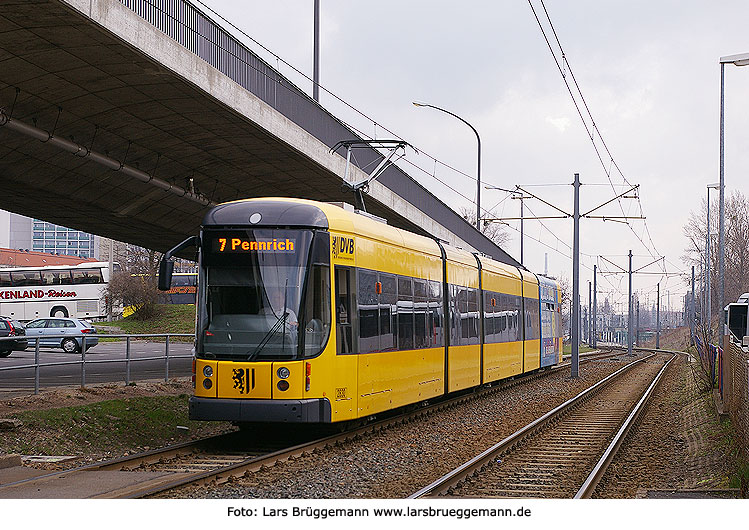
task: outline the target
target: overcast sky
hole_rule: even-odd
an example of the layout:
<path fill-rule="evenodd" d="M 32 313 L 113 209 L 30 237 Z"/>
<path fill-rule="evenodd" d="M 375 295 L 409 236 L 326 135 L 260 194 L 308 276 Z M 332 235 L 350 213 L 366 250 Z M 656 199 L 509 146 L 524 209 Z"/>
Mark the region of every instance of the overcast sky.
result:
<path fill-rule="evenodd" d="M 428 155 L 407 157 L 425 171 L 404 164 L 408 173 L 456 210 L 475 202 L 476 138 L 468 127 L 444 113 L 411 105 L 414 100 L 430 103 L 461 116 L 478 130 L 482 144 L 482 182 L 509 189 L 518 185 L 571 213 L 573 187 L 538 184 L 571 184 L 575 172 L 582 176 L 581 211 L 588 211 L 625 190 L 623 177 L 612 167 L 609 181 L 610 160 L 599 144 L 606 168 L 600 162 L 527 1 L 379 1 L 321 0 L 321 85 L 375 121 L 379 127 L 342 106 L 323 89 L 320 100 L 327 109 L 372 137 L 391 138 L 385 127 Z M 627 250 L 633 250 L 636 269 L 664 255 L 668 272 L 688 271 L 681 258 L 687 243 L 681 231 L 691 211 L 699 208 L 708 184 L 719 180 L 719 57 L 749 52 L 749 4 L 745 1 L 624 1 L 546 0 L 545 5 L 575 77 L 604 140 L 628 182 L 640 185 L 640 201 L 628 199 L 595 212 L 613 216 L 645 214 L 647 221 L 632 220 L 629 226 L 611 221 L 585 220 L 581 221 L 582 291 L 585 300 L 594 263 L 604 270 L 615 270 L 598 255 L 627 268 Z M 290 64 L 312 77 L 313 0 L 258 1 L 202 0 L 206 4 Z M 749 90 L 749 68 L 726 66 L 726 188 L 749 195 L 748 106 L 740 103 Z M 536 272 L 544 272 L 544 256 L 548 253 L 548 274 L 571 278 L 572 220 L 526 221 L 525 264 Z M 663 297 L 670 291 L 672 308 L 681 309 L 680 297 L 688 287 L 681 279 L 648 275 L 634 279 L 642 301 L 655 301 L 655 283 L 660 280 Z M 519 217 L 519 201 L 507 199 L 505 193 L 483 189 L 482 206 L 498 217 Z M 626 307 L 626 275 L 599 277 L 600 291 L 618 291 L 610 299 Z M 312 85 L 266 52 L 260 54 L 310 93 Z M 511 221 L 509 253 L 520 258 L 519 223 Z M 532 1 L 560 60 L 561 56 L 539 0 Z M 528 200 L 526 214 L 553 215 L 540 201 Z M 433 172 L 454 191 L 432 177 Z"/>

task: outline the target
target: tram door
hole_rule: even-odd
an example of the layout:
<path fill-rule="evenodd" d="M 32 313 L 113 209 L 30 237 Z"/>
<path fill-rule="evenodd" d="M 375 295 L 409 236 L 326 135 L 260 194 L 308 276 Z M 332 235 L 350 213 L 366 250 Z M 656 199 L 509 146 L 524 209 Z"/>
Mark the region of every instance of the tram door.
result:
<path fill-rule="evenodd" d="M 358 376 L 357 335 L 355 331 L 356 308 L 354 295 L 355 291 L 355 272 L 353 268 L 342 266 L 335 266 L 335 320 L 336 354 L 334 373 L 335 395 L 331 398 L 333 413 L 333 421 L 340 421 L 354 418 L 358 416 Z"/>

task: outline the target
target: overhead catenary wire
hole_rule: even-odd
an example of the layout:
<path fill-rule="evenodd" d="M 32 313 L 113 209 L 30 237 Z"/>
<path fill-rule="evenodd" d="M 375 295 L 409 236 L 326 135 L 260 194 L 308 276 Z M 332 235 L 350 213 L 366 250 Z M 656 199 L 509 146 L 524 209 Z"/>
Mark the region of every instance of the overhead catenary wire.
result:
<path fill-rule="evenodd" d="M 630 183 L 614 158 L 597 125 L 587 102 L 578 83 L 550 16 L 543 1 L 540 2 L 543 9 L 561 55 L 561 64 L 556 54 L 542 22 L 531 0 L 527 0 L 530 7 L 567 89 L 600 163 L 613 189 L 615 185 L 611 179 L 611 165 L 615 168 L 626 184 Z M 647 227 L 647 223 L 643 221 L 652 249 L 646 244 L 641 235 L 637 233 L 630 223 L 626 223 L 632 232 L 646 250 L 654 257 L 659 254 Z M 590 121 L 590 126 L 584 115 L 581 107 L 568 80 L 566 70 L 572 79 L 586 113 Z M 608 169 L 596 141 L 597 136 L 609 159 Z M 617 200 L 623 215 L 626 216 L 621 200 Z M 638 196 L 637 200 L 642 217 L 642 204 Z"/>

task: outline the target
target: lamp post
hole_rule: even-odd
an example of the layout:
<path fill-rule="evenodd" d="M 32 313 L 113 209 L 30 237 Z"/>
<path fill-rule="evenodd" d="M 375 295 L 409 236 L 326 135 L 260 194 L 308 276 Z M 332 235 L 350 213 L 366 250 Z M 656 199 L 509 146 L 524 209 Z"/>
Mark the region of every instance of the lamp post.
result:
<path fill-rule="evenodd" d="M 711 331 L 711 240 L 710 205 L 710 189 L 720 189 L 720 184 L 707 185 L 707 197 L 706 242 L 705 260 L 706 272 L 706 313 L 707 329 Z"/>
<path fill-rule="evenodd" d="M 720 65 L 720 124 L 719 141 L 720 145 L 719 152 L 720 193 L 719 212 L 719 280 L 720 286 L 719 297 L 721 316 L 725 305 L 725 225 L 724 221 L 725 215 L 725 209 L 724 205 L 725 195 L 724 166 L 724 68 L 725 64 L 732 64 L 736 66 L 745 66 L 749 65 L 749 53 L 744 53 L 730 56 L 721 57 L 719 61 Z M 723 335 L 725 329 L 720 329 L 720 334 Z"/>
<path fill-rule="evenodd" d="M 451 112 L 436 106 L 427 103 L 413 102 L 413 105 L 419 107 L 428 107 L 445 113 L 451 115 L 470 127 L 476 136 L 478 145 L 477 170 L 477 185 L 476 214 L 476 229 L 481 231 L 480 220 L 481 214 L 480 216 L 481 172 L 481 143 L 479 135 L 477 131 L 469 122 L 457 115 Z"/>
<path fill-rule="evenodd" d="M 320 4 L 319 0 L 314 0 L 313 7 L 313 99 L 319 103 L 319 69 L 320 47 L 320 20 L 319 16 L 320 8 Z"/>

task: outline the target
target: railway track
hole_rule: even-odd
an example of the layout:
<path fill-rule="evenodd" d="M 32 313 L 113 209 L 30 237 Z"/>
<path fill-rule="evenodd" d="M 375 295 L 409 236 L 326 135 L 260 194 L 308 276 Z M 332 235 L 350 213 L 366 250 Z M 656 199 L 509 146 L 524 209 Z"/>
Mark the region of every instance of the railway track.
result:
<path fill-rule="evenodd" d="M 481 454 L 409 497 L 414 498 L 436 496 L 445 497 L 482 497 L 589 498 L 629 431 L 635 423 L 665 370 L 675 355 L 668 356 L 652 354 L 621 369 L 485 451 Z"/>
<path fill-rule="evenodd" d="M 0 485 L 0 498 L 119 498 L 140 497 L 144 491 L 167 489 L 186 480 L 193 480 L 201 475 L 230 467 L 275 452 L 281 447 L 288 447 L 288 441 L 284 444 L 274 443 L 272 437 L 264 441 L 254 439 L 241 432 L 233 432 L 208 438 L 187 442 L 73 469 L 45 474 L 14 482 Z M 243 447 L 242 451 L 237 451 L 236 447 Z"/>
<path fill-rule="evenodd" d="M 414 420 L 436 411 L 456 406 L 501 390 L 569 368 L 569 362 L 550 369 L 512 380 L 505 381 L 478 391 L 422 407 L 335 435 L 321 435 L 319 431 L 304 431 L 297 426 L 279 426 L 274 429 L 265 426 L 260 440 L 241 431 L 167 447 L 74 469 L 39 476 L 0 486 L 0 498 L 140 498 L 152 496 L 190 484 L 197 485 L 210 483 L 217 485 L 260 469 L 358 437 L 397 424 Z M 621 356 L 621 353 L 602 352 L 580 359 L 586 362 Z"/>

